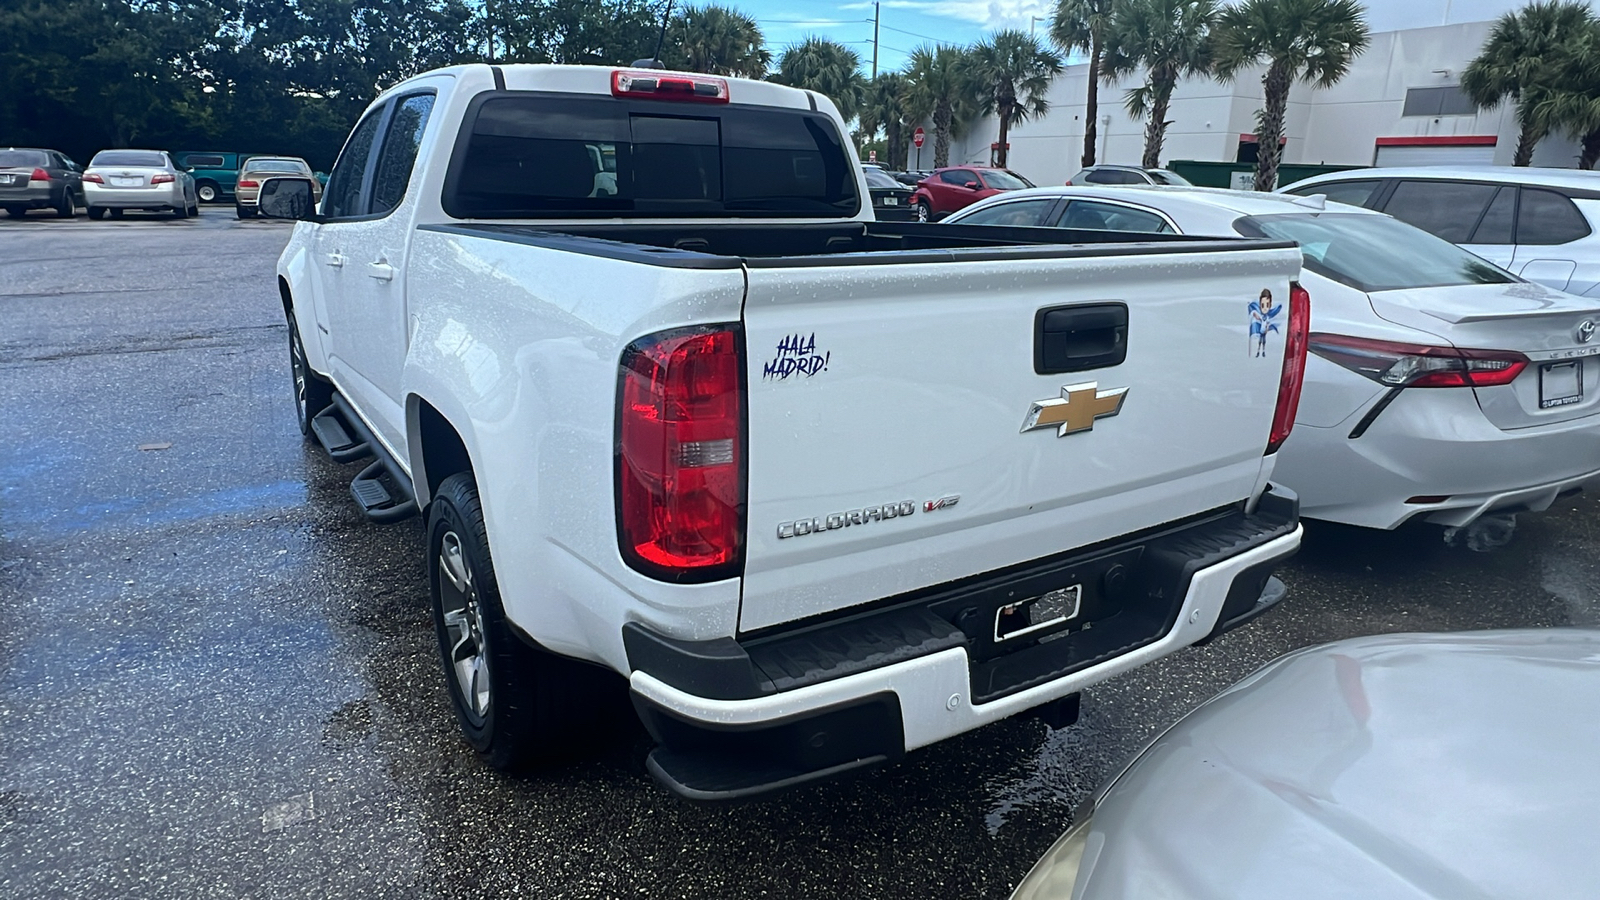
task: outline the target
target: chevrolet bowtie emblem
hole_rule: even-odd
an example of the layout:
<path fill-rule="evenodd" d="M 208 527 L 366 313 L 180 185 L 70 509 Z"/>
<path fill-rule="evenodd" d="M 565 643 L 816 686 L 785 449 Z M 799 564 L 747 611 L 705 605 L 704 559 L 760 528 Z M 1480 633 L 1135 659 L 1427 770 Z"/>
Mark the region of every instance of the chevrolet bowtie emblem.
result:
<path fill-rule="evenodd" d="M 1022 432 L 1059 425 L 1058 437 L 1093 430 L 1095 419 L 1119 415 L 1128 387 L 1100 390 L 1096 381 L 1062 387 L 1061 398 L 1033 402 L 1022 427 Z"/>

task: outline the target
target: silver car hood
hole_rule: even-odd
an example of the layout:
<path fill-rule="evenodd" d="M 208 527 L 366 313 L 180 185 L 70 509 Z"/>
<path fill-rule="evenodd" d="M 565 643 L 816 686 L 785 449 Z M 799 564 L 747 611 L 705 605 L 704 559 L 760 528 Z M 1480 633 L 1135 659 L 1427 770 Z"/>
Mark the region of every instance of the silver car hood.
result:
<path fill-rule="evenodd" d="M 1141 898 L 1507 898 L 1600 896 L 1600 631 L 1554 630 L 1364 637 L 1301 651 L 1270 664 L 1186 717 L 1157 741 L 1105 792 L 1094 815 L 1074 900 Z"/>

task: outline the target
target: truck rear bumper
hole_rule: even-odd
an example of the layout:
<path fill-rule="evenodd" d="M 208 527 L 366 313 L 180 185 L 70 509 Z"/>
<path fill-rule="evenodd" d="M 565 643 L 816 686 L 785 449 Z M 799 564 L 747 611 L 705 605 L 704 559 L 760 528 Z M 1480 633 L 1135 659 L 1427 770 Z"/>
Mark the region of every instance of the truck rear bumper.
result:
<path fill-rule="evenodd" d="M 635 707 L 660 746 L 651 756 L 649 768 L 670 790 L 694 800 L 743 799 L 891 761 L 909 751 L 1072 695 L 1098 682 L 1245 623 L 1283 598 L 1284 587 L 1269 573 L 1298 549 L 1301 533 L 1293 497 L 1278 489 L 1253 516 L 1238 512 L 1134 542 L 1147 557 L 1139 563 L 1178 590 L 1163 599 L 1152 583 L 1139 586 L 1148 593 L 1101 617 L 1089 628 L 1054 632 L 1054 639 L 1025 641 L 1015 650 L 976 637 L 940 615 L 976 602 L 971 585 L 794 634 L 736 642 L 730 639 L 683 646 L 636 630 L 627 636 Z M 1128 542 L 1048 566 L 1055 574 L 1131 550 Z M 1033 570 L 981 585 L 985 591 L 1021 584 L 1026 598 Z M 1137 626 L 1140 604 L 1163 613 Z M 757 673 L 752 686 L 742 684 L 746 665 Z"/>

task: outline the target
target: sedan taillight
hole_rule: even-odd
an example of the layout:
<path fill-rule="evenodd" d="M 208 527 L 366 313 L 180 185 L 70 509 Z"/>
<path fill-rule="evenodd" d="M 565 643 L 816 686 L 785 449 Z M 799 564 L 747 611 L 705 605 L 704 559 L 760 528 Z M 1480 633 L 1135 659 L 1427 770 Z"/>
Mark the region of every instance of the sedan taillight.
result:
<path fill-rule="evenodd" d="M 237 187 L 242 188 L 259 188 L 259 182 L 254 180 L 241 180 L 237 182 Z"/>
<path fill-rule="evenodd" d="M 154 175 L 150 180 L 150 184 L 156 184 L 171 183 L 175 180 L 173 175 L 163 173 Z"/>
<path fill-rule="evenodd" d="M 1397 388 L 1485 387 L 1510 384 L 1529 364 L 1528 357 L 1517 351 L 1465 349 L 1393 342 L 1331 334 L 1311 334 L 1310 349 L 1319 356 L 1386 386 Z"/>
<path fill-rule="evenodd" d="M 84 173 L 82 177 L 82 181 L 90 183 L 105 184 L 102 176 L 96 173 Z"/>
<path fill-rule="evenodd" d="M 634 342 L 622 356 L 619 377 L 619 421 L 616 453 L 619 532 L 622 555 L 630 566 L 650 576 L 676 581 L 704 581 L 738 575 L 743 561 L 745 497 L 745 423 L 744 380 L 737 326 L 706 326 L 663 332 Z"/>
<path fill-rule="evenodd" d="M 51 180 L 49 173 L 43 168 L 36 167 L 32 172 L 30 176 L 30 181 L 42 181 L 47 182 Z"/>

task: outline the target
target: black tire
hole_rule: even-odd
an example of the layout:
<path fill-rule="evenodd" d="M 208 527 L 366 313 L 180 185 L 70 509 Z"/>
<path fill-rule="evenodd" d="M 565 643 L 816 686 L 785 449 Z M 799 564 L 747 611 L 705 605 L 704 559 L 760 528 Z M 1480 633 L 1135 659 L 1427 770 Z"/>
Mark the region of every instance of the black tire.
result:
<path fill-rule="evenodd" d="M 202 202 L 206 203 L 215 202 L 219 199 L 221 195 L 220 188 L 215 183 L 207 181 L 202 181 L 197 184 L 196 190 L 197 194 L 197 204 Z"/>
<path fill-rule="evenodd" d="M 109 208 L 109 214 L 112 219 L 122 219 L 125 210 L 119 208 Z"/>
<path fill-rule="evenodd" d="M 918 200 L 916 204 L 916 221 L 925 223 L 934 221 L 932 210 L 928 203 L 924 200 Z"/>
<path fill-rule="evenodd" d="M 103 219 L 107 211 L 104 207 L 88 207 L 88 214 L 91 219 L 97 221 Z"/>
<path fill-rule="evenodd" d="M 256 213 L 256 209 L 252 207 L 246 207 L 242 205 L 236 205 L 236 214 L 238 219 L 242 220 L 255 217 Z"/>
<path fill-rule="evenodd" d="M 76 211 L 70 188 L 63 188 L 61 200 L 55 209 L 58 217 L 63 218 L 73 218 Z"/>
<path fill-rule="evenodd" d="M 173 217 L 180 220 L 188 218 L 189 212 L 187 204 L 181 206 L 172 208 Z"/>
<path fill-rule="evenodd" d="M 28 211 L 27 207 L 18 205 L 9 205 L 5 207 L 8 216 L 15 218 L 20 218 L 25 216 Z"/>
<path fill-rule="evenodd" d="M 544 651 L 520 639 L 505 619 L 488 546 L 480 502 L 471 472 L 452 475 L 441 483 L 428 508 L 427 553 L 434 622 L 447 686 L 464 736 L 483 761 L 496 769 L 513 771 L 572 759 L 614 733 L 626 695 L 626 682 L 614 673 Z M 476 687 L 470 700 L 462 681 Z"/>
<path fill-rule="evenodd" d="M 331 404 L 334 391 L 332 384 L 315 373 L 309 366 L 295 318 L 291 313 L 288 317 L 290 341 L 290 357 L 293 394 L 296 406 L 297 421 L 301 432 L 308 440 L 312 439 L 311 420 Z"/>

